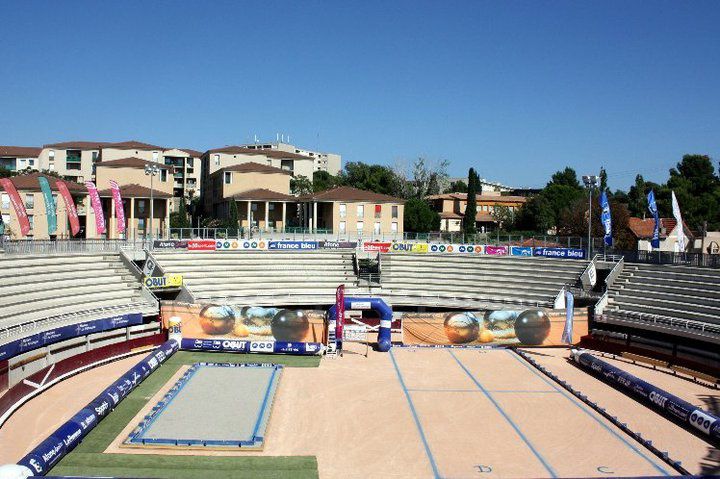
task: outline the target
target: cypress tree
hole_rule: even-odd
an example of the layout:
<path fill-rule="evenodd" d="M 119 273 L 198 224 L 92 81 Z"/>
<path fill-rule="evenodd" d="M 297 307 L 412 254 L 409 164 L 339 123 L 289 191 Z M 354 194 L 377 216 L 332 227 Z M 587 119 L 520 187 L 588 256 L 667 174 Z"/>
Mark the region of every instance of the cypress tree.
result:
<path fill-rule="evenodd" d="M 466 242 L 473 241 L 477 232 L 476 227 L 476 217 L 477 211 L 476 196 L 479 184 L 479 178 L 473 168 L 470 168 L 468 178 L 467 202 L 463 222 L 463 231 Z"/>

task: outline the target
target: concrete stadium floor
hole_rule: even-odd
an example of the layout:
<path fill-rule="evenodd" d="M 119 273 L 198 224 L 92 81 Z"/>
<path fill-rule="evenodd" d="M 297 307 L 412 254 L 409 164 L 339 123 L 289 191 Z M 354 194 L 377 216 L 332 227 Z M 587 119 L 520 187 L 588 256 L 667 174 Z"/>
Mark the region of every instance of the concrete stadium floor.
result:
<path fill-rule="evenodd" d="M 280 381 L 263 452 L 187 451 L 164 450 L 163 454 L 212 455 L 317 456 L 320 477 L 364 478 L 369 477 L 409 478 L 424 477 L 589 477 L 673 475 L 674 471 L 579 401 L 555 385 L 510 350 L 452 350 L 437 348 L 394 348 L 392 353 L 371 352 L 368 358 L 352 354 L 333 360 L 323 359 L 319 368 L 286 368 Z M 87 372 L 63 382 L 21 408 L 0 431 L 0 463 L 15 461 L 138 360 L 137 356 Z M 569 376 L 581 384 L 590 380 L 587 393 L 595 392 L 601 399 L 611 397 L 615 391 L 564 362 L 561 350 L 532 350 L 537 356 Z M 128 433 L 182 373 L 182 369 L 153 395 L 104 452 L 114 454 L 153 454 L 158 450 L 131 449 L 119 447 Z M 672 442 L 679 428 L 648 410 L 632 412 L 634 417 L 652 418 Z M 619 414 L 638 403 L 618 397 Z M 350 348 L 365 349 L 357 343 Z"/>
<path fill-rule="evenodd" d="M 523 350 L 533 355 L 534 359 L 604 408 L 612 415 L 616 416 L 633 430 L 640 433 L 662 451 L 667 451 L 672 459 L 681 461 L 683 467 L 693 474 L 720 474 L 720 451 L 702 439 L 637 402 L 623 393 L 616 390 L 567 361 L 569 354 L 568 349 L 531 349 L 527 348 Z M 720 394 L 718 390 L 680 378 L 664 372 L 626 362 L 609 358 L 602 359 L 693 404 L 712 410 L 712 405 L 717 404 Z"/>

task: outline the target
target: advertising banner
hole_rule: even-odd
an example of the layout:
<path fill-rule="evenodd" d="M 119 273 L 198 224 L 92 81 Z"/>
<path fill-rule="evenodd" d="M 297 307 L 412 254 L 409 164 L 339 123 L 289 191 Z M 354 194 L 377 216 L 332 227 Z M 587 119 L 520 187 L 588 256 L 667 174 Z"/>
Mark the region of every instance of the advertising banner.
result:
<path fill-rule="evenodd" d="M 237 250 L 265 250 L 269 247 L 265 240 L 216 240 L 216 251 Z"/>
<path fill-rule="evenodd" d="M 196 239 L 194 240 L 188 240 L 187 245 L 187 249 L 190 251 L 216 251 L 216 241 L 213 239 Z"/>
<path fill-rule="evenodd" d="M 585 259 L 585 249 L 561 248 L 537 247 L 533 249 L 533 255 L 536 256 L 549 257 L 565 259 Z"/>
<path fill-rule="evenodd" d="M 188 249 L 188 240 L 153 240 L 153 249 Z"/>
<path fill-rule="evenodd" d="M 161 315 L 164 327 L 168 328 L 170 317 L 178 317 L 181 321 L 181 332 L 183 339 L 201 339 L 292 342 L 323 342 L 326 334 L 325 311 L 270 308 L 223 304 L 195 304 L 165 301 L 161 304 Z"/>
<path fill-rule="evenodd" d="M 562 336 L 566 322 L 566 313 L 562 310 L 525 309 L 527 310 L 496 310 L 457 312 L 402 313 L 403 343 L 409 345 L 466 346 L 520 345 L 547 346 L 556 346 L 563 345 Z M 581 337 L 588 334 L 587 310 L 579 309 L 575 317 L 572 335 L 573 344 L 579 342 Z"/>
<path fill-rule="evenodd" d="M 114 202 L 115 206 L 116 218 L 117 229 L 118 233 L 123 233 L 126 228 L 126 222 L 123 204 L 120 189 L 118 184 L 115 180 L 110 180 L 110 184 Z"/>
<path fill-rule="evenodd" d="M 363 242 L 362 248 L 364 252 L 369 252 L 388 253 L 392 244 L 391 242 Z"/>
<path fill-rule="evenodd" d="M 395 253 L 428 253 L 429 249 L 428 243 L 392 243 L 390 248 L 390 252 Z"/>
<path fill-rule="evenodd" d="M 515 246 L 511 246 L 510 251 L 510 255 L 515 256 L 533 256 L 533 248 L 531 247 Z"/>
<path fill-rule="evenodd" d="M 336 341 L 338 345 L 338 350 L 342 351 L 343 328 L 345 320 L 345 285 L 339 285 L 336 291 L 336 316 L 335 335 Z"/>
<path fill-rule="evenodd" d="M 55 201 L 54 201 L 49 183 L 46 177 L 40 176 L 39 175 L 38 180 L 44 200 L 49 235 L 55 235 L 57 231 L 57 218 Z"/>
<path fill-rule="evenodd" d="M 463 244 L 450 244 L 446 243 L 434 244 L 435 243 L 429 245 L 428 252 L 435 254 L 455 254 L 459 253 L 466 254 L 482 254 L 483 250 L 483 245 Z"/>
<path fill-rule="evenodd" d="M 20 231 L 23 236 L 29 235 L 30 230 L 30 224 L 25 207 L 12 181 L 8 178 L 0 178 L 0 184 L 7 193 L 13 206 L 15 212 L 20 226 Z"/>
<path fill-rule="evenodd" d="M 319 248 L 324 249 L 356 249 L 358 245 L 358 242 L 342 241 L 324 241 L 318 243 Z"/>
<path fill-rule="evenodd" d="M 268 250 L 314 250 L 318 248 L 318 242 L 314 241 L 270 241 L 268 244 Z"/>
<path fill-rule="evenodd" d="M 182 287 L 183 283 L 183 276 L 180 274 L 171 274 L 167 273 L 161 277 L 144 277 L 143 284 L 149 289 L 177 288 Z"/>
<path fill-rule="evenodd" d="M 117 316 L 96 320 L 87 321 L 61 327 L 31 335 L 0 346 L 0 360 L 8 359 L 19 354 L 65 340 L 85 335 L 90 333 L 115 329 L 125 327 L 131 325 L 142 324 L 142 313 L 130 313 Z"/>
<path fill-rule="evenodd" d="M 618 388 L 645 405 L 660 411 L 666 416 L 690 425 L 715 442 L 720 441 L 720 418 L 711 413 L 699 408 L 668 392 L 655 386 L 588 353 L 581 351 L 574 351 L 572 355 L 573 360 L 606 382 Z"/>
<path fill-rule="evenodd" d="M 508 247 L 506 246 L 497 246 L 485 245 L 484 248 L 485 254 L 490 255 L 508 255 Z"/>
<path fill-rule="evenodd" d="M 86 188 L 87 188 L 95 218 L 96 226 L 96 232 L 99 236 L 106 232 L 106 227 L 104 215 L 100 198 L 94 182 L 90 181 L 86 181 L 85 184 Z"/>
<path fill-rule="evenodd" d="M 79 219 L 77 210 L 71 194 L 64 181 L 60 180 L 56 180 L 56 185 L 60 194 L 64 201 L 71 229 L 71 232 L 73 236 L 77 235 L 80 229 Z"/>
<path fill-rule="evenodd" d="M 232 340 L 228 339 L 197 339 L 183 338 L 181 344 L 182 350 L 221 351 L 243 353 L 287 354 L 304 355 L 310 355 L 319 354 L 324 350 L 321 342 L 287 342 L 265 341 Z"/>

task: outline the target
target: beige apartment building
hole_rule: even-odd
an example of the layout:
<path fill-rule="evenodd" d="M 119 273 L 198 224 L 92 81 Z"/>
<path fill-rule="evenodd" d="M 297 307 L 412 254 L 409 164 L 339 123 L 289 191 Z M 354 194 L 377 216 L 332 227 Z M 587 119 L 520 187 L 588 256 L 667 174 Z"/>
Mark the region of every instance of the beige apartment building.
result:
<path fill-rule="evenodd" d="M 333 153 L 325 153 L 313 150 L 303 149 L 278 139 L 278 141 L 269 143 L 256 143 L 240 145 L 240 147 L 253 150 L 272 151 L 280 151 L 288 153 L 293 153 L 313 159 L 313 167 L 312 172 L 317 171 L 326 171 L 333 175 L 339 174 L 341 170 L 341 156 Z M 312 173 L 307 171 L 304 173 L 296 173 L 296 175 L 302 174 L 312 180 Z M 308 168 L 305 162 L 302 166 Z"/>
<path fill-rule="evenodd" d="M 300 204 L 303 226 L 312 231 L 324 231 L 339 235 L 370 237 L 374 235 L 391 234 L 403 234 L 404 200 L 390 196 L 350 187 L 343 186 L 303 196 L 297 199 Z"/>
<path fill-rule="evenodd" d="M 0 146 L 0 168 L 12 171 L 21 171 L 26 169 L 37 170 L 38 159 L 43 148 L 35 147 L 11 146 Z"/>
<path fill-rule="evenodd" d="M 441 220 L 441 231 L 454 232 L 461 231 L 467 202 L 467 193 L 447 193 L 446 194 L 432 195 L 427 197 L 435 211 L 439 213 Z M 476 224 L 479 228 L 493 228 L 497 226 L 497 221 L 495 215 L 497 207 L 507 207 L 512 214 L 516 213 L 528 199 L 522 196 L 504 196 L 497 192 L 492 193 L 477 195 L 476 200 L 477 207 Z"/>
<path fill-rule="evenodd" d="M 97 164 L 96 185 L 99 191 L 108 228 L 107 237 L 111 239 L 122 238 L 141 238 L 149 236 L 152 228 L 152 237 L 162 237 L 170 226 L 170 213 L 172 209 L 174 182 L 171 175 L 172 167 L 135 157 L 105 160 Z M 118 234 L 116 210 L 110 184 L 111 180 L 116 181 L 120 187 L 126 222 L 126 234 Z M 151 177 L 145 173 L 145 167 L 151 165 L 158 166 L 158 175 Z"/>

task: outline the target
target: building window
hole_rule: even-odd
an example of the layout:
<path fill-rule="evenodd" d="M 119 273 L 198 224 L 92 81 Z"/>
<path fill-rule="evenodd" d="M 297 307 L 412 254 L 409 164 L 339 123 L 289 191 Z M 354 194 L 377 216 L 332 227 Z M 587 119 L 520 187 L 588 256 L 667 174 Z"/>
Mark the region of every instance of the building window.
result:
<path fill-rule="evenodd" d="M 340 218 L 345 218 L 347 214 L 347 209 L 346 207 L 347 205 L 343 203 L 339 204 L 339 214 Z"/>
<path fill-rule="evenodd" d="M 161 182 L 167 182 L 167 170 L 165 169 L 161 169 L 160 172 L 160 178 Z"/>
<path fill-rule="evenodd" d="M 50 163 L 49 166 L 49 171 L 54 171 L 55 167 L 54 163 Z"/>
<path fill-rule="evenodd" d="M 227 184 L 231 184 L 232 182 L 232 173 L 230 172 L 224 172 L 224 183 Z"/>
<path fill-rule="evenodd" d="M 364 216 L 364 205 L 360 204 L 362 205 L 357 205 L 357 217 L 359 218 L 363 218 Z"/>
<path fill-rule="evenodd" d="M 346 232 L 346 221 L 340 221 L 339 224 L 339 231 L 342 235 L 343 234 Z"/>
<path fill-rule="evenodd" d="M 34 215 L 32 214 L 28 214 L 27 216 L 29 223 L 31 229 L 34 229 Z"/>
<path fill-rule="evenodd" d="M 391 208 L 392 218 L 398 218 L 398 213 L 399 209 L 397 205 L 393 205 Z"/>
<path fill-rule="evenodd" d="M 2 214 L 2 220 L 5 225 L 9 227 L 11 222 L 11 216 L 8 214 Z M 8 234 L 10 233 L 5 233 Z"/>
<path fill-rule="evenodd" d="M 381 217 L 382 209 L 382 205 L 377 205 L 376 203 L 374 211 L 374 216 L 375 218 L 379 218 Z"/>
<path fill-rule="evenodd" d="M 219 154 L 215 154 L 214 157 L 214 164 L 217 166 L 221 165 L 220 164 L 220 156 Z"/>
<path fill-rule="evenodd" d="M 92 160 L 93 162 L 97 162 L 99 157 L 99 152 L 95 151 L 93 151 L 92 154 Z"/>
<path fill-rule="evenodd" d="M 34 207 L 34 194 L 26 194 L 25 197 L 25 208 L 28 209 L 33 209 Z"/>
<path fill-rule="evenodd" d="M 357 231 L 361 234 L 364 228 L 364 222 L 362 221 L 358 221 L 356 225 L 357 227 Z"/>
<path fill-rule="evenodd" d="M 398 231 L 398 223 L 396 222 L 392 222 L 391 225 L 391 232 L 393 233 L 397 233 Z"/>
<path fill-rule="evenodd" d="M 8 209 L 10 206 L 10 202 L 9 195 L 6 193 L 2 193 L 1 200 L 2 208 L 4 209 Z"/>
<path fill-rule="evenodd" d="M 27 160 L 28 164 L 29 167 L 33 167 L 35 163 L 35 160 L 33 159 L 29 159 Z"/>
<path fill-rule="evenodd" d="M 374 225 L 374 233 L 376 234 L 380 234 L 381 230 L 381 223 L 379 222 L 375 222 Z"/>
<path fill-rule="evenodd" d="M 49 153 L 49 161 L 52 162 L 55 160 L 55 152 L 54 150 L 50 150 Z"/>
<path fill-rule="evenodd" d="M 152 154 L 152 158 L 154 162 L 157 162 L 159 159 L 159 152 L 155 151 L 153 151 Z"/>
<path fill-rule="evenodd" d="M 193 158 L 187 158 L 186 163 L 186 164 L 188 168 L 192 168 L 194 166 L 194 162 Z"/>

